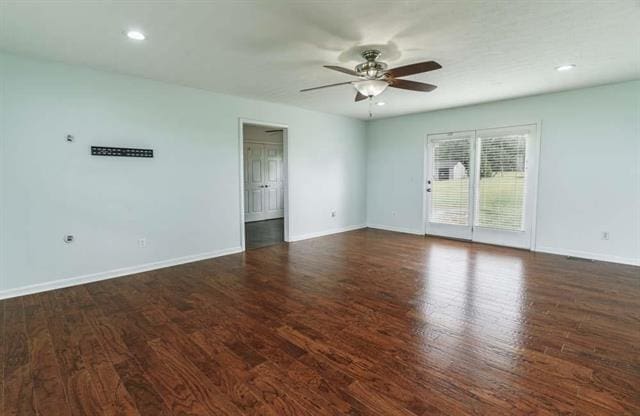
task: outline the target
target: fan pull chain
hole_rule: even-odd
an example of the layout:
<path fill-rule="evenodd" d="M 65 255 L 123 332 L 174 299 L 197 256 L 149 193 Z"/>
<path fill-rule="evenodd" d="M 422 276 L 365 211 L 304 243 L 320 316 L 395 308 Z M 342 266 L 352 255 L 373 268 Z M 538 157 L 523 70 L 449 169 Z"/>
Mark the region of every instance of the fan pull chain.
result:
<path fill-rule="evenodd" d="M 373 96 L 369 96 L 369 118 L 373 118 L 372 109 L 373 101 L 372 103 Z"/>

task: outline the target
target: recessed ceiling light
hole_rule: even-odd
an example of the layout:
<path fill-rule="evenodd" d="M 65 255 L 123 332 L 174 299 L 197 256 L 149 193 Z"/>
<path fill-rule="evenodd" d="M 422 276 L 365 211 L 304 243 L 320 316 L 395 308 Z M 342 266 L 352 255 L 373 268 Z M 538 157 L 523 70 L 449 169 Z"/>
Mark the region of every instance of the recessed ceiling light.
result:
<path fill-rule="evenodd" d="M 566 64 L 556 67 L 556 70 L 562 72 L 571 70 L 575 68 L 577 66 L 574 64 Z"/>
<path fill-rule="evenodd" d="M 126 32 L 127 37 L 133 40 L 142 41 L 140 40 L 145 40 L 146 36 L 142 32 L 135 30 L 131 30 Z"/>
<path fill-rule="evenodd" d="M 376 105 L 379 106 L 383 106 L 387 103 L 383 102 L 377 102 Z"/>

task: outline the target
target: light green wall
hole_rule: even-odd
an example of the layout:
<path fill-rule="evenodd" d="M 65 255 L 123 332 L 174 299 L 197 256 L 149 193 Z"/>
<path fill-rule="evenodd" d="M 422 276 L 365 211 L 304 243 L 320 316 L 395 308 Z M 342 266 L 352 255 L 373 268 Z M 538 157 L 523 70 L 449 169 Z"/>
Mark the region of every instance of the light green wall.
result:
<path fill-rule="evenodd" d="M 362 121 L 275 104 L 233 97 L 75 66 L 0 54 L 1 112 L 0 124 L 2 191 L 0 295 L 36 284 L 36 291 L 59 279 L 93 278 L 181 260 L 236 250 L 240 247 L 240 223 L 238 121 L 240 117 L 289 125 L 290 234 L 293 239 L 365 224 L 365 127 Z M 150 147 L 157 153 L 153 160 L 90 157 L 90 145 Z M 63 235 L 74 234 L 77 242 L 64 244 Z M 147 248 L 138 248 L 138 238 L 147 238 Z M 64 141 L 68 133 L 75 135 L 74 144 Z"/>
<path fill-rule="evenodd" d="M 640 262 L 640 81 L 366 122 L 275 104 L 239 98 L 68 65 L 0 53 L 0 298 L 238 250 L 240 243 L 238 118 L 289 124 L 290 237 L 297 239 L 367 224 L 404 231 L 423 233 L 423 142 L 428 133 L 542 122 L 536 249 L 630 263 Z M 89 145 L 152 147 L 157 152 L 154 160 L 90 158 Z M 61 240 L 69 232 L 78 240 L 69 246 Z M 610 231 L 610 241 L 600 240 L 601 231 Z M 147 248 L 137 247 L 138 238 L 147 238 Z M 74 144 L 63 140 L 68 133 L 75 135 Z"/>
<path fill-rule="evenodd" d="M 640 80 L 623 83 L 439 111 L 430 112 L 372 121 L 367 126 L 367 221 L 370 225 L 423 234 L 423 174 L 424 142 L 427 134 L 542 122 L 537 219 L 537 250 L 631 263 L 640 263 Z M 610 231 L 610 241 L 601 240 L 601 231 Z"/>

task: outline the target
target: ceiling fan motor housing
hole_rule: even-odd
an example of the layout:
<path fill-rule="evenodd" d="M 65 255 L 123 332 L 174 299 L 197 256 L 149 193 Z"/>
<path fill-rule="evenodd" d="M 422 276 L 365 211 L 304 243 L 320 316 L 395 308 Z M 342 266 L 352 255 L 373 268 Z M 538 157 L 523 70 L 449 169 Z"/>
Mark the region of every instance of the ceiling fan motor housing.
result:
<path fill-rule="evenodd" d="M 367 50 L 362 53 L 363 58 L 367 61 L 355 67 L 355 72 L 361 76 L 371 80 L 383 78 L 386 70 L 388 66 L 386 63 L 377 61 L 376 60 L 381 54 L 381 52 L 377 50 Z"/>

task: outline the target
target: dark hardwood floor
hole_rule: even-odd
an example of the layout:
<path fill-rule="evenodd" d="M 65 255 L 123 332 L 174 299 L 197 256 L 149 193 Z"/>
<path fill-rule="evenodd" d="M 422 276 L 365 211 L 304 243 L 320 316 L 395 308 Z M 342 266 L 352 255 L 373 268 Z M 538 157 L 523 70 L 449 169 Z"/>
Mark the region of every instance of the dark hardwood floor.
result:
<path fill-rule="evenodd" d="M 252 249 L 277 244 L 284 242 L 284 218 L 278 218 L 269 220 L 250 222 L 245 223 L 245 245 L 246 249 Z"/>
<path fill-rule="evenodd" d="M 576 261 L 557 256 L 365 229 L 291 244 L 281 244 L 205 261 L 0 302 L 3 415 L 281 415 L 640 415 L 640 268 L 619 265 Z"/>

